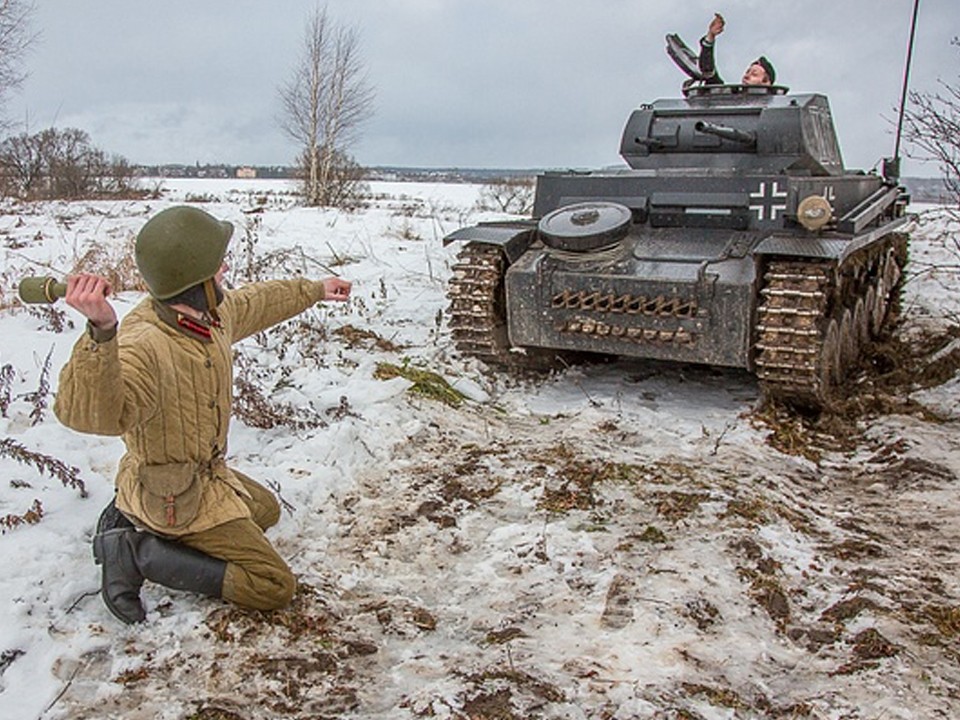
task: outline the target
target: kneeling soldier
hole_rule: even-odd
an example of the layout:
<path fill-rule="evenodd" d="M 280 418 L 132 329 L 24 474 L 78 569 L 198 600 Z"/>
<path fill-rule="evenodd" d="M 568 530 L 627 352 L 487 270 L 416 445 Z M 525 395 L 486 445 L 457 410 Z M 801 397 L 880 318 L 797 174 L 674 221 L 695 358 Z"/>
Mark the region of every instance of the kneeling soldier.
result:
<path fill-rule="evenodd" d="M 225 254 L 234 227 L 195 207 L 179 206 L 160 211 L 143 226 L 136 239 L 135 262 L 151 294 L 128 314 L 119 327 L 116 312 L 107 299 L 112 289 L 104 278 L 84 273 L 68 277 L 66 302 L 88 318 L 87 332 L 76 344 L 60 376 L 55 412 L 62 423 L 80 432 L 122 437 L 127 451 L 118 464 L 115 498 L 101 514 L 94 539 L 94 556 L 102 568 L 102 597 L 112 613 L 127 624 L 146 618 L 139 592 L 145 578 L 169 587 L 223 598 L 249 608 L 276 609 L 290 603 L 296 584 L 292 572 L 263 534 L 280 519 L 279 504 L 270 491 L 224 463 L 233 386 L 231 344 L 302 312 L 321 300 L 347 300 L 351 283 L 336 278 L 280 280 L 256 283 L 226 293 L 221 286 Z"/>

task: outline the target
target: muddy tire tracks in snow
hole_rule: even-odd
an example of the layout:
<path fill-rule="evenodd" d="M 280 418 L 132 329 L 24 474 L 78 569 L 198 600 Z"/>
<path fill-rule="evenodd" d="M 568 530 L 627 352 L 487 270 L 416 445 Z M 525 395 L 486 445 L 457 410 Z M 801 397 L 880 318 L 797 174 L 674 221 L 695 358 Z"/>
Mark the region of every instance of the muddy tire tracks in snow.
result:
<path fill-rule="evenodd" d="M 74 717 L 283 718 L 794 718 L 953 717 L 960 706 L 960 521 L 956 516 L 960 447 L 956 425 L 896 415 L 879 418 L 842 451 L 818 448 L 817 459 L 783 453 L 766 441 L 772 433 L 747 404 L 733 402 L 704 418 L 676 415 L 663 397 L 618 395 L 587 386 L 589 398 L 564 412 L 532 412 L 522 386 L 506 390 L 496 401 L 456 409 L 410 398 L 410 432 L 385 463 L 373 463 L 333 496 L 336 525 L 321 548 L 308 537 L 282 539 L 281 552 L 292 557 L 302 583 L 292 608 L 276 613 L 252 613 L 195 598 L 181 607 L 196 607 L 197 632 L 187 638 L 165 627 L 164 611 L 154 626 L 61 670 L 69 686 L 56 707 Z M 707 373 L 688 380 L 709 390 L 712 381 Z"/>

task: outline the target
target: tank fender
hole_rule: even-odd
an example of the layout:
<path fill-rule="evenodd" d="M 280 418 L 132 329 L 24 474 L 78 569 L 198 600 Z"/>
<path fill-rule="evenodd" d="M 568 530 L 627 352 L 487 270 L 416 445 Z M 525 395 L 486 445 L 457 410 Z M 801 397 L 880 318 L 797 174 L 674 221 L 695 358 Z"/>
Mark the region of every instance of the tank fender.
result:
<path fill-rule="evenodd" d="M 829 239 L 814 237 L 781 236 L 773 235 L 762 240 L 754 250 L 754 255 L 769 256 L 779 256 L 817 258 L 838 258 L 846 247 L 850 240 Z"/>
<path fill-rule="evenodd" d="M 800 257 L 843 260 L 854 253 L 881 240 L 889 234 L 896 231 L 909 221 L 909 217 L 903 216 L 892 220 L 879 227 L 852 237 L 848 236 L 836 238 L 813 236 L 779 235 L 773 234 L 763 239 L 755 248 L 754 254 L 760 256 Z"/>
<path fill-rule="evenodd" d="M 501 248 L 510 265 L 521 257 L 535 240 L 537 227 L 536 222 L 493 223 L 482 223 L 478 225 L 459 229 L 449 234 L 442 239 L 445 246 L 455 242 L 472 243 L 494 246 Z"/>

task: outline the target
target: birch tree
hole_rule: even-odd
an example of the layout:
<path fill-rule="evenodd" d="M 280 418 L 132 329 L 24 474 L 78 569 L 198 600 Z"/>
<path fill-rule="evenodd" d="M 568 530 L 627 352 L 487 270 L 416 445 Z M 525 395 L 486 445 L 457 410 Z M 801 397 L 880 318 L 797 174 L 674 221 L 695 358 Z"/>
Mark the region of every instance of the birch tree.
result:
<path fill-rule="evenodd" d="M 356 28 L 340 25 L 329 17 L 325 8 L 317 7 L 309 18 L 304 36 L 301 55 L 289 81 L 280 88 L 282 107 L 281 127 L 288 136 L 299 145 L 298 164 L 302 173 L 305 199 L 309 206 L 339 206 L 348 201 L 350 193 L 345 191 L 346 186 L 356 181 L 357 167 L 349 152 L 360 136 L 361 126 L 373 113 L 373 90 L 367 83 L 360 48 L 359 33 Z"/>

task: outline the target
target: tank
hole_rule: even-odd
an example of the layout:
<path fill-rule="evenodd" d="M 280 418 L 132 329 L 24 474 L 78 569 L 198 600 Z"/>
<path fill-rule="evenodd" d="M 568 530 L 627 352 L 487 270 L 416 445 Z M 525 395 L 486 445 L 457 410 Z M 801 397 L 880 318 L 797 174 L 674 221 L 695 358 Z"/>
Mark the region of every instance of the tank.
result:
<path fill-rule="evenodd" d="M 449 285 L 448 323 L 458 351 L 500 369 L 538 366 L 569 353 L 589 353 L 741 368 L 757 374 L 763 398 L 805 408 L 821 409 L 896 317 L 908 244 L 905 210 L 909 198 L 898 182 L 896 161 L 884 162 L 882 175 L 845 169 L 827 97 L 820 94 L 792 94 L 782 86 L 687 85 L 681 96 L 641 105 L 628 118 L 619 144 L 624 167 L 585 172 L 549 172 L 538 175 L 532 218 L 462 227 L 443 240 L 461 245 Z"/>

